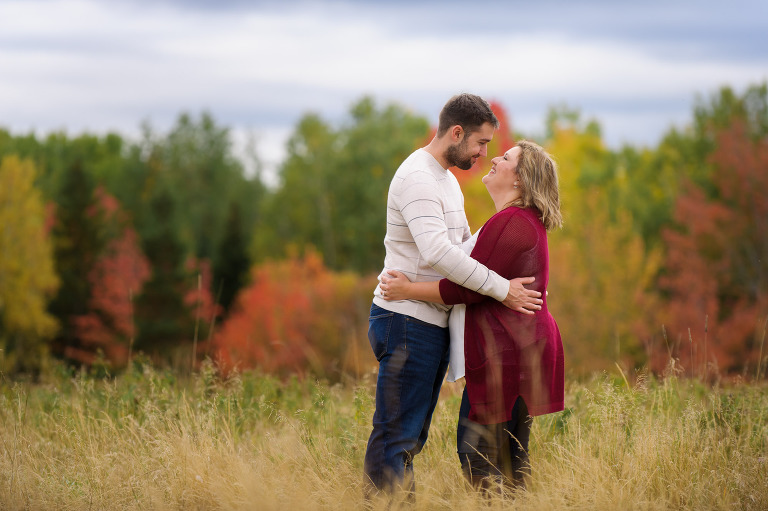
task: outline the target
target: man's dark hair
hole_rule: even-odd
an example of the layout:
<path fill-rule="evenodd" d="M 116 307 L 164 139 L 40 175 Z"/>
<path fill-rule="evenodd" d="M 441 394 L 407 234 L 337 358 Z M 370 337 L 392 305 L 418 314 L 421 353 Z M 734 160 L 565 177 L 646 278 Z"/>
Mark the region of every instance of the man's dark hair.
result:
<path fill-rule="evenodd" d="M 483 124 L 488 123 L 492 124 L 495 128 L 499 128 L 499 121 L 491 109 L 489 103 L 477 95 L 467 93 L 463 93 L 454 96 L 447 102 L 440 113 L 437 134 L 438 137 L 443 136 L 451 126 L 459 125 L 463 128 L 467 135 L 479 129 Z"/>

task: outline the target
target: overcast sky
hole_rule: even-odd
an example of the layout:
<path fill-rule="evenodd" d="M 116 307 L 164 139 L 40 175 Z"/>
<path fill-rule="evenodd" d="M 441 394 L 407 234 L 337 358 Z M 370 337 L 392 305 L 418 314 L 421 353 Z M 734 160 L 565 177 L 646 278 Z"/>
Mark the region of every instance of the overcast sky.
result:
<path fill-rule="evenodd" d="M 0 0 L 0 126 L 15 133 L 65 131 L 69 133 L 116 131 L 134 137 L 143 121 L 165 131 L 182 111 L 198 114 L 205 109 L 240 138 L 247 132 L 257 136 L 259 153 L 272 165 L 281 158 L 284 140 L 302 115 L 312 110 L 334 124 L 344 119 L 350 105 L 364 95 L 371 95 L 381 104 L 394 100 L 435 123 L 440 107 L 453 93 L 470 90 L 505 106 L 516 128 L 532 135 L 542 131 L 548 106 L 563 104 L 580 109 L 583 116 L 599 120 L 607 144 L 654 145 L 671 125 L 687 125 L 696 96 L 709 96 L 724 84 L 738 89 L 768 79 L 768 2 L 764 0 L 645 1 L 641 2 L 555 0 L 534 2 L 378 0 L 357 1 L 129 0 Z"/>

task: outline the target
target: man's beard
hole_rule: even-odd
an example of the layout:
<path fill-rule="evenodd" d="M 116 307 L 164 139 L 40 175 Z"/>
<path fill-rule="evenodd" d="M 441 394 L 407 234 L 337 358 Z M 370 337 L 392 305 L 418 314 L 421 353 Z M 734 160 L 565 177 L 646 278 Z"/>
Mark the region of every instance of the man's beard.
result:
<path fill-rule="evenodd" d="M 444 156 L 448 164 L 448 167 L 456 167 L 462 170 L 468 170 L 473 166 L 472 157 L 466 154 L 466 138 L 458 144 L 450 146 L 445 152 Z"/>

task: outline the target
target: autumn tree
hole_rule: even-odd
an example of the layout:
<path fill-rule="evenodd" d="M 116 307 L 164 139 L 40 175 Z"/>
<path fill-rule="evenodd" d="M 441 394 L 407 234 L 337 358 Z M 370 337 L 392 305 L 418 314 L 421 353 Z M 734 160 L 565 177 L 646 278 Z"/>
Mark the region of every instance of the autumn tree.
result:
<path fill-rule="evenodd" d="M 760 146 L 768 135 L 768 95 L 765 83 L 748 87 L 740 94 L 725 86 L 709 96 L 697 98 L 692 123 L 682 129 L 672 128 L 655 149 L 636 150 L 626 147 L 619 157 L 619 165 L 625 169 L 630 184 L 619 199 L 636 219 L 646 243 L 665 251 L 665 263 L 661 269 L 659 285 L 665 296 L 664 310 L 670 312 L 662 322 L 666 324 L 665 338 L 655 338 L 653 352 L 657 369 L 664 365 L 671 355 L 691 374 L 703 374 L 715 363 L 714 354 L 722 371 L 744 370 L 749 364 L 756 364 L 755 355 L 750 360 L 750 336 L 756 319 L 748 314 L 727 327 L 717 326 L 735 310 L 746 311 L 748 307 L 733 308 L 733 298 L 723 297 L 725 275 L 746 275 L 755 282 L 761 282 L 754 270 L 744 272 L 744 268 L 754 268 L 754 264 L 741 267 L 724 254 L 716 262 L 712 252 L 727 251 L 722 245 L 744 246 L 729 236 L 745 222 L 743 217 L 730 218 L 731 225 L 724 224 L 725 219 L 736 207 L 753 212 L 754 207 L 725 198 L 722 179 L 749 172 Z M 744 159 L 744 165 L 723 163 L 727 153 Z M 731 346 L 727 355 L 718 347 L 712 348 L 712 342 L 724 342 Z M 746 303 L 759 304 L 753 293 L 745 295 Z M 759 182 L 743 179 L 759 189 Z M 732 333 L 714 333 L 725 327 Z M 749 220 L 749 225 L 759 225 L 758 221 Z M 750 148 L 745 146 L 748 140 L 755 145 Z M 744 289 L 733 284 L 732 289 Z"/>
<path fill-rule="evenodd" d="M 85 171 L 81 160 L 76 160 L 65 175 L 61 187 L 57 194 L 59 201 L 55 206 L 55 220 L 52 233 L 54 241 L 56 268 L 61 280 L 61 285 L 56 296 L 50 306 L 50 310 L 58 319 L 61 325 L 59 332 L 52 345 L 54 353 L 60 356 L 69 358 L 69 353 L 77 353 L 82 347 L 74 319 L 88 314 L 92 296 L 89 275 L 108 243 L 117 233 L 110 224 L 104 223 L 95 194 L 96 185 L 91 175 Z M 70 359 L 77 360 L 76 355 Z"/>
<path fill-rule="evenodd" d="M 359 374 L 368 369 L 373 362 L 365 337 L 371 292 L 375 284 L 375 277 L 364 279 L 350 272 L 333 272 L 326 268 L 317 252 L 309 250 L 301 257 L 294 255 L 283 261 L 264 263 L 253 268 L 250 283 L 237 298 L 229 316 L 215 335 L 212 350 L 224 368 L 254 368 L 274 374 L 312 374 L 337 379 L 343 374 Z"/>
<path fill-rule="evenodd" d="M 673 223 L 677 200 L 680 195 L 687 192 L 686 186 L 692 184 L 701 189 L 709 197 L 717 194 L 713 179 L 716 169 L 711 157 L 716 148 L 717 139 L 721 131 L 728 129 L 733 118 L 743 119 L 746 124 L 746 135 L 754 140 L 768 135 L 768 106 L 765 83 L 749 86 L 740 94 L 729 87 L 724 87 L 708 95 L 698 97 L 695 102 L 692 122 L 682 127 L 671 127 L 656 146 L 641 148 L 626 145 L 615 153 L 613 167 L 621 170 L 625 177 L 627 185 L 610 199 L 616 204 L 630 212 L 647 246 L 663 249 L 664 242 L 662 234 L 667 226 Z"/>
<path fill-rule="evenodd" d="M 711 194 L 691 183 L 687 184 L 686 193 L 679 198 L 675 212 L 676 228 L 666 230 L 667 253 L 666 272 L 660 281 L 669 296 L 669 329 L 673 344 L 673 353 L 692 374 L 707 375 L 712 372 L 757 374 L 759 353 L 768 313 L 768 192 L 768 138 L 751 136 L 748 120 L 742 117 L 733 117 L 730 126 L 717 134 L 709 163 L 716 169 L 711 180 L 716 192 Z"/>
<path fill-rule="evenodd" d="M 658 298 L 652 287 L 660 262 L 660 253 L 645 244 L 633 215 L 614 199 L 626 185 L 626 176 L 602 141 L 599 127 L 594 121 L 582 122 L 577 111 L 553 110 L 548 120 L 549 139 L 544 145 L 558 162 L 562 205 L 565 224 L 562 230 L 550 234 L 550 281 L 548 302 L 562 332 L 570 367 L 575 372 L 585 372 L 606 367 L 617 361 L 632 367 L 641 367 L 646 361 L 644 347 L 654 335 Z"/>
<path fill-rule="evenodd" d="M 13 373 L 19 371 L 35 373 L 41 369 L 47 357 L 47 341 L 53 337 L 57 328 L 57 321 L 47 310 L 48 303 L 60 284 L 54 270 L 52 245 L 45 224 L 46 213 L 40 192 L 35 186 L 36 169 L 30 160 L 21 160 L 15 156 L 5 156 L 0 161 L 0 255 L 0 370 Z"/>
<path fill-rule="evenodd" d="M 100 352 L 112 366 L 123 367 L 128 360 L 136 333 L 134 307 L 134 297 L 140 294 L 144 285 L 150 274 L 149 264 L 140 247 L 140 243 L 128 217 L 124 213 L 116 199 L 100 187 L 95 190 L 96 201 L 92 215 L 100 217 L 102 222 L 112 224 L 117 233 L 115 237 L 111 238 L 96 259 L 87 276 L 90 287 L 90 299 L 87 313 L 71 318 L 79 342 L 79 346 L 69 346 L 65 353 L 67 357 L 84 364 L 92 364 Z"/>

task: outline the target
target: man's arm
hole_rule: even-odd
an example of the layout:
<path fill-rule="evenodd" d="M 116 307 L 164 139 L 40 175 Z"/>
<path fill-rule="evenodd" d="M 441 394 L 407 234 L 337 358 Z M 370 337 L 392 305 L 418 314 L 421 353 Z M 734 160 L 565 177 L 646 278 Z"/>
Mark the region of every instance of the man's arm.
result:
<path fill-rule="evenodd" d="M 416 300 L 444 304 L 439 289 L 439 281 L 415 282 L 410 282 L 406 276 L 402 273 L 394 270 L 388 270 L 385 275 L 381 275 L 381 283 L 382 295 L 385 300 Z"/>
<path fill-rule="evenodd" d="M 437 272 L 457 284 L 471 290 L 498 300 L 508 307 L 519 312 L 531 313 L 541 308 L 540 292 L 523 288 L 523 283 L 531 282 L 518 279 L 509 281 L 467 255 L 459 246 L 452 244 L 448 236 L 448 227 L 445 216 L 454 215 L 455 228 L 465 228 L 466 218 L 459 205 L 455 211 L 443 211 L 443 202 L 440 195 L 438 183 L 426 173 L 417 173 L 409 175 L 402 184 L 399 195 L 393 197 L 425 262 Z"/>
<path fill-rule="evenodd" d="M 403 300 L 410 299 L 443 304 L 445 303 L 440 293 L 440 281 L 418 282 L 410 282 L 403 273 L 392 270 L 388 270 L 386 275 L 382 275 L 381 282 L 382 295 L 385 300 Z M 516 301 L 510 300 L 514 306 L 507 305 L 507 300 L 501 303 L 512 309 L 525 314 L 532 314 L 535 307 L 540 308 L 528 294 L 529 290 L 522 288 L 524 292 L 518 294 Z M 514 285 L 516 290 L 524 284 L 532 283 L 535 279 L 531 277 L 517 278 L 510 281 L 510 290 Z M 520 302 L 528 304 L 528 308 L 515 305 Z M 480 298 L 473 301 L 480 301 Z"/>
<path fill-rule="evenodd" d="M 512 213 L 511 215 L 495 216 L 487 222 L 478 237 L 471 256 L 490 268 L 507 276 L 513 276 L 523 268 L 530 268 L 531 251 L 537 244 L 539 239 L 535 228 L 525 217 Z M 529 290 L 523 286 L 535 283 L 534 277 L 524 277 L 511 280 L 509 297 L 503 302 L 505 306 L 524 314 L 532 314 L 541 308 L 541 291 Z M 441 280 L 440 285 L 441 298 L 448 304 L 464 303 L 469 304 L 488 300 L 484 296 L 446 280 Z"/>

